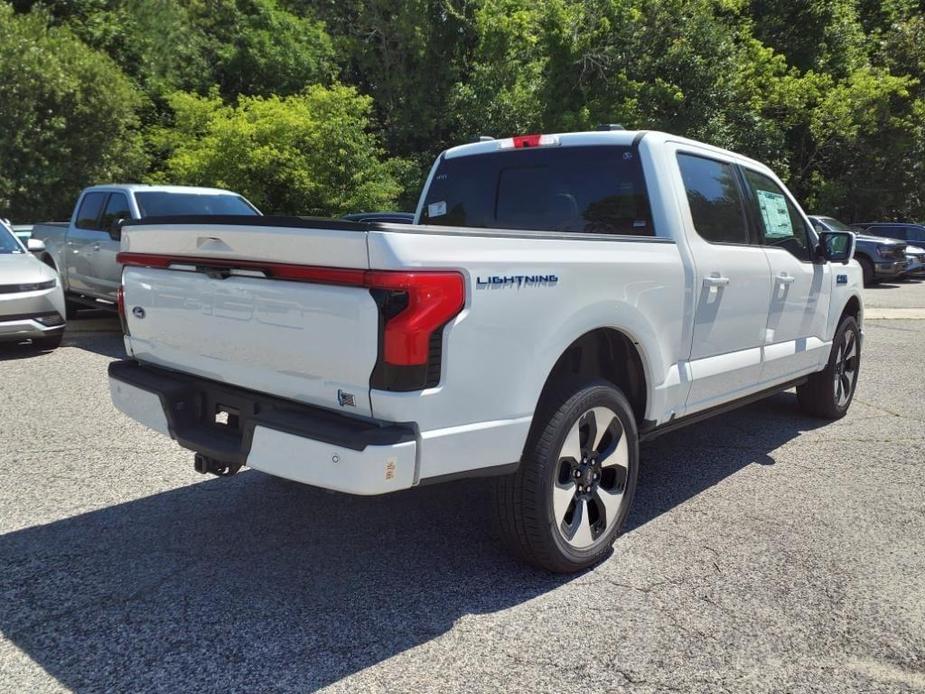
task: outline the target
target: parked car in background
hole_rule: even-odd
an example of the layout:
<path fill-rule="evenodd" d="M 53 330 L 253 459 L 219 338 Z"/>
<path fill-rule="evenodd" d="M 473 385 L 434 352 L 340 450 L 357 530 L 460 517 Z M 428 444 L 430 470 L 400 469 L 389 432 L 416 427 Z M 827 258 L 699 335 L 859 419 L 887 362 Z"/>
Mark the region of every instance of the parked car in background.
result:
<path fill-rule="evenodd" d="M 123 222 L 153 217 L 184 216 L 260 215 L 258 209 L 239 194 L 220 189 L 177 186 L 154 186 L 135 184 L 115 184 L 90 187 L 81 192 L 69 222 L 35 224 L 31 236 L 44 242 L 46 249 L 41 255 L 42 260 L 59 272 L 66 297 L 68 318 L 73 317 L 79 308 L 88 306 L 114 308 L 121 276 L 121 267 L 115 258 L 120 248 L 121 229 Z M 209 239 L 200 239 L 198 243 L 208 245 Z"/>
<path fill-rule="evenodd" d="M 906 244 L 897 240 L 860 233 L 858 227 L 850 226 L 832 217 L 815 215 L 810 215 L 809 219 L 817 231 L 850 231 L 856 234 L 854 258 L 861 265 L 865 287 L 880 281 L 898 279 L 906 273 L 908 268 L 908 261 L 906 257 Z"/>
<path fill-rule="evenodd" d="M 19 224 L 17 225 L 11 225 L 14 235 L 25 243 L 31 236 L 33 225 L 31 224 Z"/>
<path fill-rule="evenodd" d="M 353 213 L 345 215 L 342 218 L 346 220 L 360 222 L 397 223 L 412 224 L 414 221 L 415 214 L 410 212 L 365 212 L 363 213 Z"/>
<path fill-rule="evenodd" d="M 852 261 L 854 233 L 814 231 L 792 196 L 768 167 L 740 155 L 666 133 L 615 131 L 522 136 L 455 147 L 436 159 L 412 225 L 278 217 L 133 221 L 124 227 L 122 313 L 129 359 L 109 364 L 111 399 L 121 411 L 192 450 L 197 471 L 228 475 L 246 465 L 280 477 L 354 494 L 380 494 L 465 476 L 498 476 L 494 501 L 502 535 L 517 555 L 550 571 L 577 571 L 606 557 L 632 503 L 639 465 L 638 442 L 794 386 L 804 411 L 834 420 L 848 412 L 859 373 L 863 317 L 860 268 Z"/>
<path fill-rule="evenodd" d="M 57 273 L 32 254 L 44 252 L 44 243 L 31 238 L 25 244 L 15 237 L 10 226 L 0 219 L 0 342 L 18 342 L 30 339 L 34 346 L 44 349 L 53 349 L 60 345 L 65 325 L 65 300 Z"/>
<path fill-rule="evenodd" d="M 917 278 L 925 277 L 925 248 L 913 245 L 907 245 L 906 250 L 907 266 L 906 277 Z"/>
<path fill-rule="evenodd" d="M 857 223 L 850 226 L 864 234 L 895 239 L 921 246 L 925 246 L 925 224 L 917 223 L 879 222 L 875 223 Z"/>

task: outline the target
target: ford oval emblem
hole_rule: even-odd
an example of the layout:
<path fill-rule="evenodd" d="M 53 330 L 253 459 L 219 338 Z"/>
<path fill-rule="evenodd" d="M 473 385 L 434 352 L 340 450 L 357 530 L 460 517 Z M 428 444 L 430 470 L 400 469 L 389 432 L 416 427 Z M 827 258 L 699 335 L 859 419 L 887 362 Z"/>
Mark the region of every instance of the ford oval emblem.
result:
<path fill-rule="evenodd" d="M 132 309 L 133 316 L 139 319 L 144 319 L 146 315 L 145 311 L 141 306 L 137 306 Z"/>

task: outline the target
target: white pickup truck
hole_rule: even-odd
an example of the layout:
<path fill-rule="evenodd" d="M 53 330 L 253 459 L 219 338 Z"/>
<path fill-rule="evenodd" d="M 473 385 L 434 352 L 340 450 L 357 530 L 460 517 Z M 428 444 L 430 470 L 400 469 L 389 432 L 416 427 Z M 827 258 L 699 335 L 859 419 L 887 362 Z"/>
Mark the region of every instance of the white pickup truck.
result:
<path fill-rule="evenodd" d="M 229 214 L 244 215 L 259 215 L 257 209 L 239 194 L 220 189 L 179 186 L 156 186 L 140 184 L 111 184 L 88 187 L 81 192 L 68 222 L 37 223 L 32 228 L 31 237 L 43 241 L 46 249 L 40 256 L 41 260 L 59 272 L 66 297 L 67 319 L 74 318 L 78 309 L 84 306 L 103 308 L 114 306 L 123 268 L 115 260 L 120 248 L 121 228 L 126 221 L 137 220 L 148 216 Z"/>
<path fill-rule="evenodd" d="M 244 464 L 276 476 L 353 494 L 380 494 L 464 476 L 497 475 L 495 504 L 505 539 L 522 558 L 553 571 L 576 571 L 606 556 L 630 508 L 637 477 L 640 441 L 796 385 L 800 405 L 813 414 L 834 419 L 844 415 L 852 400 L 859 369 L 862 316 L 860 268 L 852 260 L 852 233 L 816 233 L 793 198 L 767 167 L 737 154 L 664 133 L 616 131 L 524 136 L 460 146 L 442 153 L 432 169 L 413 225 L 368 224 L 280 217 L 147 219 L 125 225 L 119 262 L 124 263 L 122 303 L 128 360 L 110 365 L 112 401 L 126 414 L 193 450 L 198 471 L 231 474 Z"/>

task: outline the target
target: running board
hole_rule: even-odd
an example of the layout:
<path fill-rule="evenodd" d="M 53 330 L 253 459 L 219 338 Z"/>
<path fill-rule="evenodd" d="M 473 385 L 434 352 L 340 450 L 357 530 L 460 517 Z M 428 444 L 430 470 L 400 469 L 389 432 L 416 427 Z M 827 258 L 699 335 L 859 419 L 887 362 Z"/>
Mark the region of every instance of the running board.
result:
<path fill-rule="evenodd" d="M 648 441 L 686 426 L 700 422 L 715 416 L 767 398 L 775 394 L 806 383 L 809 378 L 804 376 L 720 405 L 679 418 L 670 420 L 663 425 L 656 425 L 650 420 L 643 422 L 639 435 L 640 442 Z"/>

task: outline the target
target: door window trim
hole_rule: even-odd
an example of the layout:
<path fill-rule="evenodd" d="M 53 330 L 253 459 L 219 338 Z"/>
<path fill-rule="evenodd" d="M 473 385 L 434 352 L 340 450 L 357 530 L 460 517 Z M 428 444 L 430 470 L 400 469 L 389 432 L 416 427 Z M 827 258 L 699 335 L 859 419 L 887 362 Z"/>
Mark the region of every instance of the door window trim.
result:
<path fill-rule="evenodd" d="M 746 191 L 740 179 L 741 175 L 738 170 L 738 164 L 733 160 L 726 160 L 685 147 L 677 146 L 674 151 L 675 161 L 678 168 L 678 175 L 681 185 L 681 192 L 686 205 L 691 223 L 691 227 L 698 238 L 710 245 L 735 247 L 740 248 L 761 245 L 757 241 L 750 223 L 750 218 L 746 201 Z M 742 242 L 722 241 L 713 241 L 708 239 L 698 231 L 694 222 L 686 185 L 684 179 L 679 158 L 682 155 L 696 157 L 714 163 L 732 167 L 736 187 L 739 193 L 740 210 L 745 224 L 745 235 L 746 241 Z"/>

